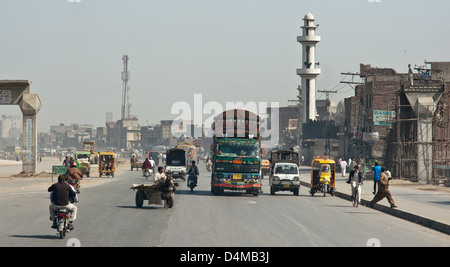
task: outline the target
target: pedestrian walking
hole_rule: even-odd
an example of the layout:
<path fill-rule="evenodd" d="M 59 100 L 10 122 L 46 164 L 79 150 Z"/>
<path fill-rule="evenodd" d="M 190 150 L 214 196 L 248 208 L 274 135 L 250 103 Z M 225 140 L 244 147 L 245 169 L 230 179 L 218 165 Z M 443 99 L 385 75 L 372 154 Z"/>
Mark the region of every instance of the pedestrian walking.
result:
<path fill-rule="evenodd" d="M 379 183 L 381 171 L 381 167 L 378 164 L 378 162 L 375 162 L 375 166 L 372 168 L 373 174 L 374 172 L 373 179 L 374 183 L 373 188 L 373 194 L 375 195 L 377 191 L 377 186 Z"/>
<path fill-rule="evenodd" d="M 344 160 L 342 160 L 340 164 L 341 167 L 342 177 L 345 177 L 346 175 L 347 162 Z"/>
<path fill-rule="evenodd" d="M 397 208 L 390 192 L 388 188 L 389 188 L 389 180 L 392 178 L 387 176 L 385 168 L 381 168 L 381 171 L 379 183 L 379 188 L 377 193 L 374 197 L 373 200 L 368 203 L 368 206 L 373 208 L 375 204 L 386 197 L 388 201 L 391 206 L 391 208 Z"/>

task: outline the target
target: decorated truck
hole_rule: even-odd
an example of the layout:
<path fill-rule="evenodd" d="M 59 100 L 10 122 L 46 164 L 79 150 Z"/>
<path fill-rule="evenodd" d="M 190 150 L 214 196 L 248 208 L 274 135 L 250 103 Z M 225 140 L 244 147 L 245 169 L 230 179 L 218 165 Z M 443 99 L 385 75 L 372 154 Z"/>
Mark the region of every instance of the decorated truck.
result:
<path fill-rule="evenodd" d="M 260 117 L 248 110 L 236 109 L 226 111 L 215 117 L 213 125 L 214 135 L 211 150 L 213 157 L 212 164 L 213 162 L 211 177 L 211 192 L 217 195 L 226 191 L 239 191 L 258 196 L 261 191 L 261 142 L 259 130 L 260 122 Z"/>

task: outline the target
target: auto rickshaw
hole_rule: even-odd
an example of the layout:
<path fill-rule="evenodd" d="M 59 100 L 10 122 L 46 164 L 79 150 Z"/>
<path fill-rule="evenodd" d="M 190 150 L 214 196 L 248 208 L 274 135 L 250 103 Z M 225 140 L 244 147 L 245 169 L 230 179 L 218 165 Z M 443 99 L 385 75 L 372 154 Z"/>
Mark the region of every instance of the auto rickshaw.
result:
<path fill-rule="evenodd" d="M 110 174 L 113 178 L 114 176 L 115 171 L 116 159 L 115 154 L 112 152 L 100 152 L 99 155 L 99 175 L 101 178 L 103 173 L 109 177 Z"/>
<path fill-rule="evenodd" d="M 331 157 L 323 156 L 318 156 L 312 161 L 311 180 L 311 188 L 310 193 L 313 197 L 316 191 L 322 191 L 324 198 L 328 191 L 333 197 L 335 193 L 335 167 L 336 163 Z"/>

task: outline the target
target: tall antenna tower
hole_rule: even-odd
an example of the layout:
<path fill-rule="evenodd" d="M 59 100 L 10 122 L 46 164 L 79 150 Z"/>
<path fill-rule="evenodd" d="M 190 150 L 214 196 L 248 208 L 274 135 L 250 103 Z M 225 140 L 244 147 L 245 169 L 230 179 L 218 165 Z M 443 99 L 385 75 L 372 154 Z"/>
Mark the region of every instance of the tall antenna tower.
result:
<path fill-rule="evenodd" d="M 130 111 L 131 105 L 129 99 L 129 91 L 130 87 L 128 83 L 130 79 L 130 73 L 128 70 L 128 63 L 129 59 L 128 55 L 124 55 L 122 59 L 123 61 L 124 67 L 123 71 L 121 75 L 123 83 L 122 100 L 121 115 L 121 119 L 128 118 L 130 117 Z"/>

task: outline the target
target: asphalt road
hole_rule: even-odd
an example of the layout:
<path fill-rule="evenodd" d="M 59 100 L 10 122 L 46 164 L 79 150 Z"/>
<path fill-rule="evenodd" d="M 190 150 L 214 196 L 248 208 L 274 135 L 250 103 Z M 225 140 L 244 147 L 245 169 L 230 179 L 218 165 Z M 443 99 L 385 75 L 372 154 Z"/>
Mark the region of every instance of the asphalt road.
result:
<path fill-rule="evenodd" d="M 450 239 L 446 235 L 365 207 L 353 208 L 350 202 L 336 197 L 311 197 L 306 187 L 300 188 L 300 196 L 294 196 L 290 193 L 277 192 L 274 197 L 269 194 L 268 179 L 264 180 L 264 193 L 257 197 L 249 195 L 228 193 L 222 196 L 215 196 L 210 193 L 209 176 L 202 164 L 200 168 L 199 186 L 193 192 L 189 191 L 184 182 L 180 182 L 181 186 L 177 189 L 174 208 L 168 210 L 158 205 L 147 205 L 146 201 L 142 209 L 135 208 L 135 191 L 129 189 L 133 183 L 149 183 L 142 176 L 140 171 L 130 171 L 128 167 L 118 171 L 114 178 L 88 178 L 83 181 L 81 190 L 78 217 L 75 223 L 75 229 L 63 240 L 58 239 L 55 230 L 50 228 L 51 223 L 48 218 L 49 194 L 45 191 L 51 184 L 51 179 L 0 179 L 0 246 L 34 246 L 59 247 L 66 246 L 71 238 L 84 247 L 149 246 L 213 247 L 217 246 L 229 247 L 354 246 L 361 247 L 367 245 L 368 240 L 375 238 L 383 246 L 450 246 Z"/>

